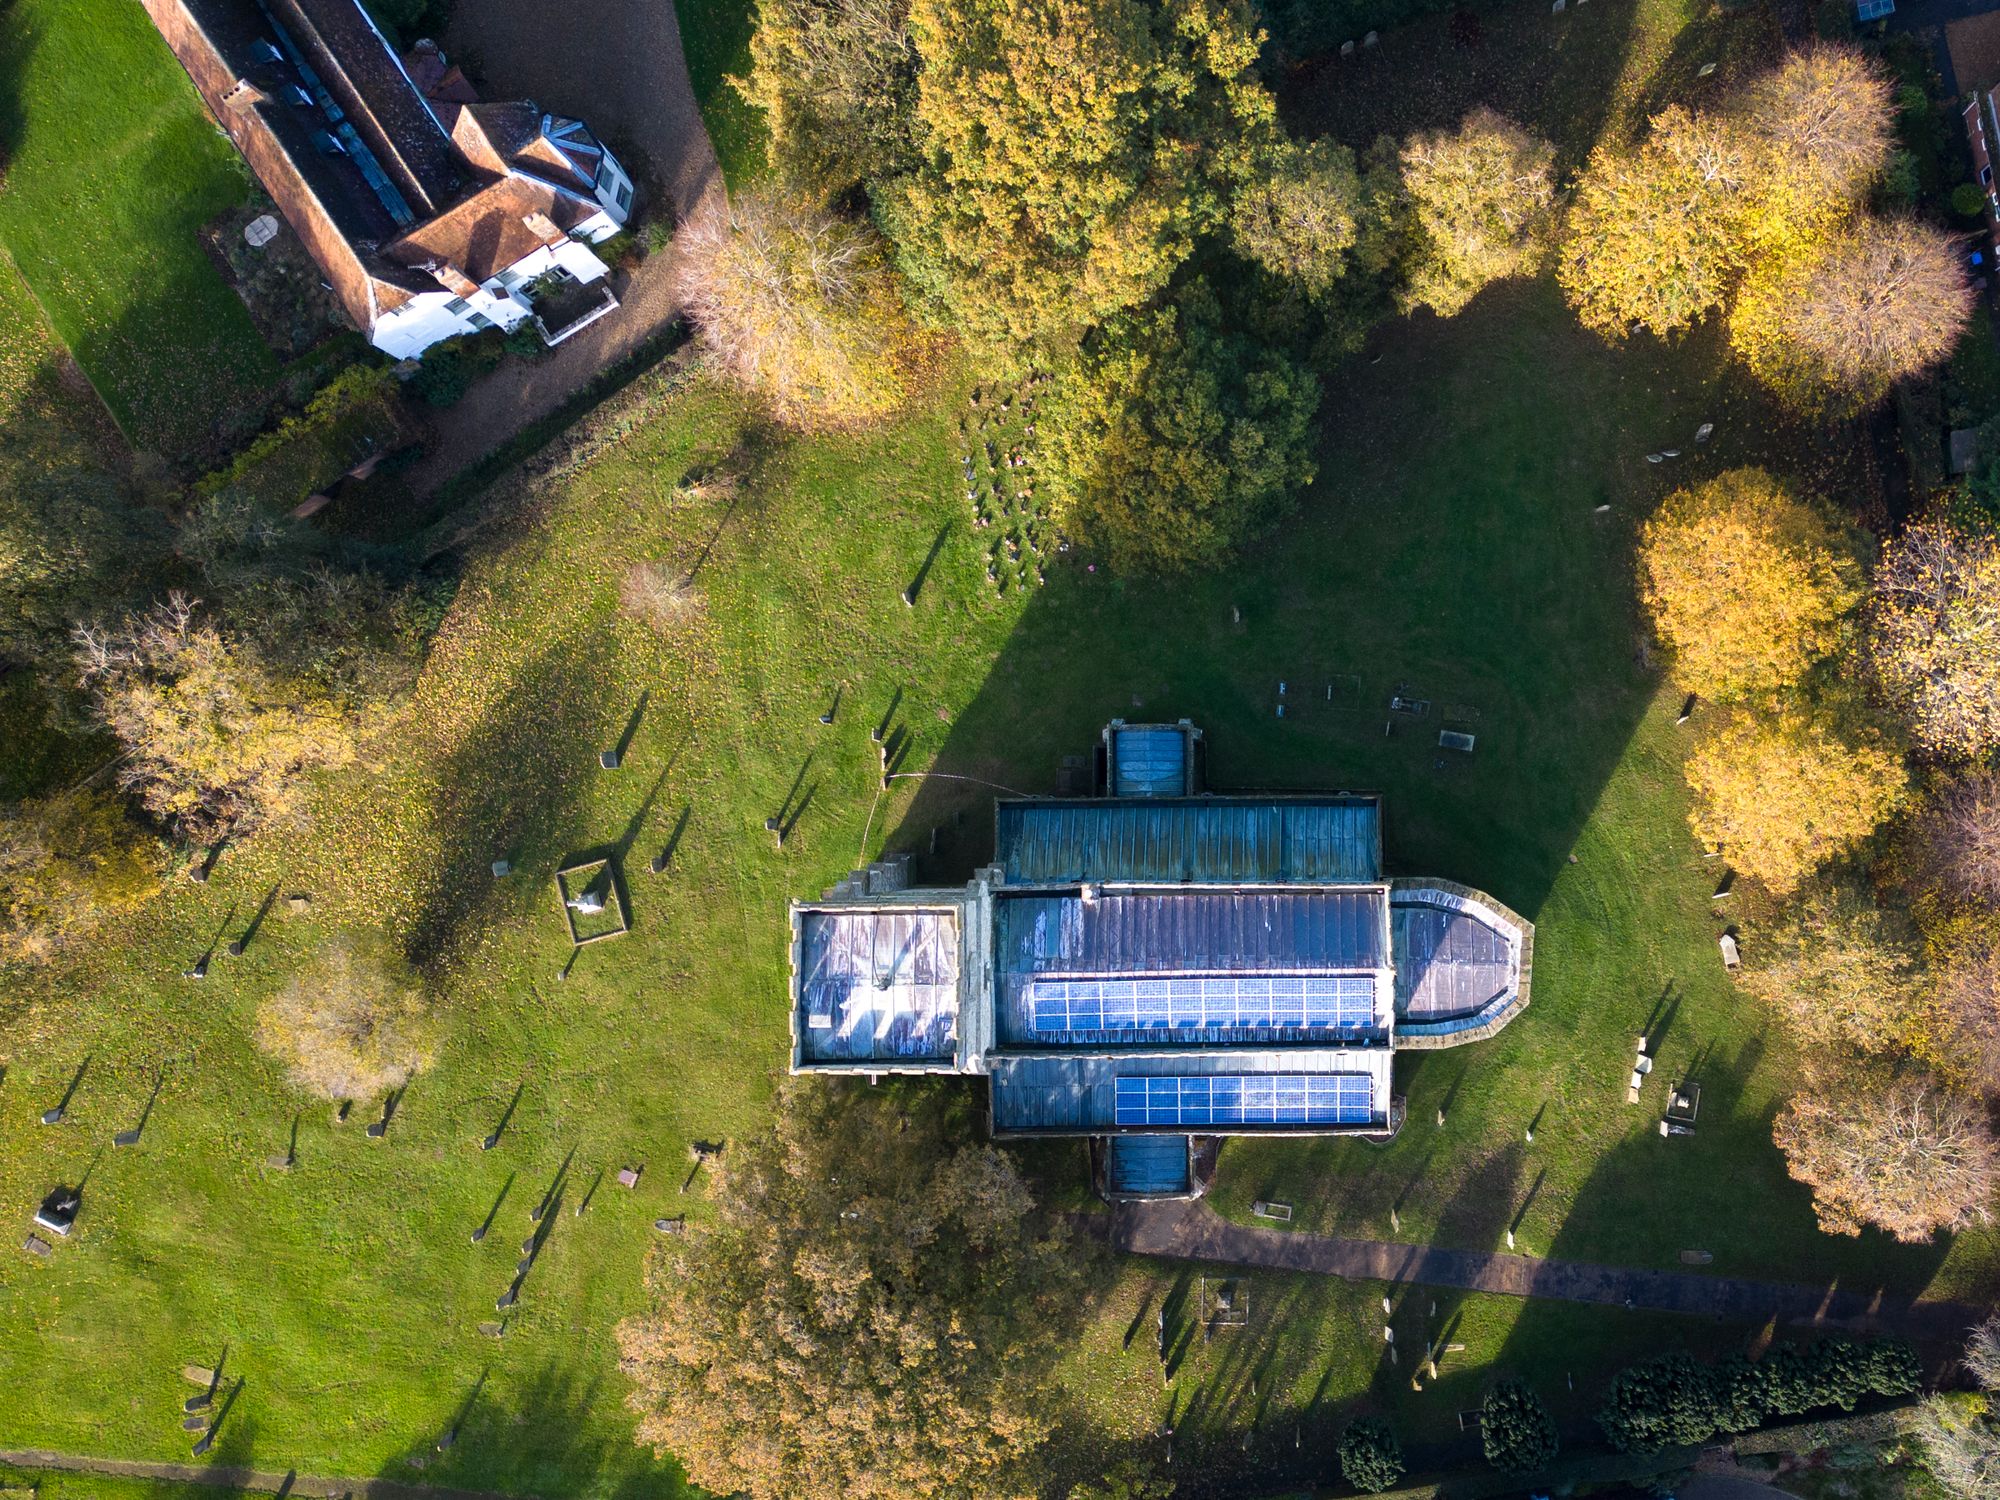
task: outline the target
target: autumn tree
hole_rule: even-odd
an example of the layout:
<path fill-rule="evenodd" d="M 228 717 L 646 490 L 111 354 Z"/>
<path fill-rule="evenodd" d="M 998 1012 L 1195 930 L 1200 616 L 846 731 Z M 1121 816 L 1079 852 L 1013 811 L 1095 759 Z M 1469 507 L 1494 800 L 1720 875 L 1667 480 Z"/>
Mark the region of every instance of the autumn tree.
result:
<path fill-rule="evenodd" d="M 1664 337 L 1685 330 L 1725 302 L 1742 263 L 1745 196 L 1753 165 L 1741 131 L 1723 118 L 1693 115 L 1674 105 L 1653 118 L 1646 138 L 1636 147 L 1602 144 L 1591 155 L 1579 181 L 1558 263 L 1558 280 L 1584 326 L 1610 339 L 1624 338 L 1636 327 Z"/>
<path fill-rule="evenodd" d="M 211 842 L 293 813 L 303 803 L 302 773 L 352 761 L 358 726 L 348 706 L 303 684 L 285 682 L 263 667 L 242 639 L 226 636 L 197 612 L 197 602 L 177 592 L 152 610 L 106 626 L 80 626 L 75 633 L 76 662 L 99 721 L 122 745 L 118 776 L 152 814 L 196 842 Z"/>
<path fill-rule="evenodd" d="M 767 1134 L 731 1145 L 714 1185 L 714 1220 L 658 1247 L 647 1278 L 649 1305 L 618 1330 L 642 1441 L 674 1456 L 703 1490 L 773 1500 L 904 1500 L 908 1496 L 975 1497 L 1036 1493 L 1041 1486 L 1030 1466 L 1054 1419 L 1045 1386 L 1090 1288 L 1091 1262 L 1062 1216 L 1042 1213 L 1009 1154 L 986 1144 L 950 1142 L 935 1093 L 801 1078 L 782 1087 L 775 1122 Z"/>
<path fill-rule="evenodd" d="M 1200 236 L 1223 222 L 1231 187 L 1242 181 L 1275 128 L 1273 102 L 1254 74 L 1260 38 L 1245 0 L 1045 0 L 912 0 L 911 27 L 920 60 L 916 109 L 919 163 L 913 172 L 879 186 L 876 207 L 908 280 L 944 320 L 976 336 L 1019 345 L 1069 335 L 1160 293 Z"/>
<path fill-rule="evenodd" d="M 1853 46 L 1821 45 L 1789 54 L 1777 68 L 1747 83 L 1728 111 L 1742 126 L 1754 157 L 1754 211 L 1748 225 L 1756 250 L 1787 255 L 1797 245 L 1822 240 L 1849 210 L 1864 199 L 1888 162 L 1895 142 L 1895 104 L 1888 76 L 1865 54 Z"/>
<path fill-rule="evenodd" d="M 104 922 L 133 911 L 159 889 L 165 868 L 165 850 L 159 839 L 133 819 L 121 799 L 89 784 L 21 802 L 0 803 L 0 962 L 43 962 Z"/>
<path fill-rule="evenodd" d="M 1353 152 L 1328 140 L 1301 145 L 1284 140 L 1264 153 L 1253 176 L 1236 195 L 1231 212 L 1231 227 L 1238 252 L 1275 274 L 1295 282 L 1311 295 L 1323 295 L 1344 275 L 1355 240 L 1361 188 Z"/>
<path fill-rule="evenodd" d="M 1988 912 L 2000 912 L 2000 772 L 1983 769 L 1940 784 L 1913 822 L 1909 832 L 1919 880 L 1951 904 L 1982 908 Z"/>
<path fill-rule="evenodd" d="M 2000 1098 L 2000 934 L 1989 916 L 1986 921 L 1964 921 L 1947 924 L 1933 935 L 1933 968 L 1938 977 L 1937 992 L 1940 1031 L 1928 1056 L 1955 1080 L 1993 1099 Z"/>
<path fill-rule="evenodd" d="M 1427 306 L 1442 316 L 1453 316 L 1489 282 L 1530 272 L 1543 252 L 1554 198 L 1554 146 L 1501 115 L 1482 106 L 1468 115 L 1457 131 L 1425 131 L 1410 138 L 1400 149 L 1401 184 L 1412 210 L 1420 241 L 1405 269 L 1404 306 Z"/>
<path fill-rule="evenodd" d="M 751 73 L 739 85 L 748 100 L 763 110 L 773 162 L 787 178 L 830 194 L 906 169 L 913 162 L 917 59 L 907 0 L 758 0 L 756 24 L 750 39 Z"/>
<path fill-rule="evenodd" d="M 898 347 L 907 329 L 880 240 L 871 230 L 778 192 L 751 190 L 733 196 L 727 207 L 700 214 L 675 237 L 676 283 L 705 349 L 736 384 L 764 400 L 779 419 L 800 426 L 843 425 L 879 420 L 901 404 L 906 391 L 898 363 Z"/>
<path fill-rule="evenodd" d="M 1978 1391 L 1972 1395 L 1936 1393 L 1926 1398 L 1919 1408 L 1916 1438 L 1921 1461 L 1942 1492 L 1959 1500 L 2000 1500 L 2000 1414 L 1991 1398 L 2000 1394 L 2000 1316 L 1993 1316 L 1971 1330 L 1962 1359 Z"/>
<path fill-rule="evenodd" d="M 1943 233 L 1915 221 L 1862 218 L 1823 244 L 1795 254 L 1774 253 L 1761 260 L 1745 282 L 1730 319 L 1731 349 L 1765 385 L 1798 407 L 1854 408 L 1878 401 L 1895 382 L 1939 364 L 1955 346 L 1971 314 L 1974 296 L 1958 250 Z"/>
<path fill-rule="evenodd" d="M 1219 564 L 1272 523 L 1315 477 L 1313 420 L 1320 392 L 1313 376 L 1276 348 L 1224 328 L 1219 304 L 1205 282 L 1195 281 L 1166 307 L 1116 318 L 1088 338 L 1081 355 L 1057 386 L 1043 424 L 1042 445 L 1056 520 L 1067 530 L 1103 548 L 1115 564 L 1141 572 L 1170 573 Z"/>
<path fill-rule="evenodd" d="M 1841 620 L 1864 596 L 1856 541 L 1829 506 L 1799 497 L 1763 470 L 1737 469 L 1669 496 L 1641 532 L 1638 561 L 1641 596 L 1658 635 L 1673 654 L 1673 674 L 1684 687 L 1708 697 L 1726 699 L 1790 684 L 1839 644 Z"/>
<path fill-rule="evenodd" d="M 1782 897 L 1791 894 L 1817 867 L 1856 848 L 1902 803 L 1909 776 L 1900 757 L 1873 728 L 1841 722 L 1845 716 L 1786 703 L 1760 714 L 1741 711 L 1724 716 L 1701 736 L 1687 760 L 1686 775 L 1695 798 L 1689 817 L 1697 837 L 1724 850 L 1733 866 Z"/>
<path fill-rule="evenodd" d="M 399 1087 L 433 1058 L 437 1033 L 436 1019 L 414 974 L 393 950 L 381 942 L 350 936 L 331 942 L 305 958 L 285 985 L 259 1007 L 256 1035 L 260 1047 L 284 1063 L 294 1080 L 309 1092 L 331 1100 L 368 1100 Z"/>
<path fill-rule="evenodd" d="M 1805 1086 L 1785 1104 L 1774 1123 L 1774 1138 L 1786 1157 L 1790 1175 L 1812 1188 L 1819 1225 L 1828 1233 L 1857 1235 L 1866 1227 L 1877 1227 L 1905 1243 L 1927 1243 L 1939 1229 L 1953 1233 L 1990 1218 L 1989 1205 L 2000 1182 L 2000 1157 L 1981 1108 L 1921 1070 L 1836 1057 L 1810 1066 Z"/>
<path fill-rule="evenodd" d="M 1917 522 L 1888 544 L 1874 579 L 1875 606 L 1869 621 L 1869 654 L 1878 683 L 1919 746 L 1935 756 L 1961 759 L 1979 756 L 2000 745 L 2000 540 L 1943 523 Z"/>
<path fill-rule="evenodd" d="M 1904 1044 L 1920 1022 L 1927 1002 L 1927 978 L 1912 932 L 1897 918 L 1852 885 L 1839 884 L 1804 895 L 1789 907 L 1764 936 L 1742 974 L 1745 986 L 1772 1007 L 1787 1029 L 1804 1044 L 1819 1046 L 1842 1044 L 1865 1051 L 1892 1049 Z"/>

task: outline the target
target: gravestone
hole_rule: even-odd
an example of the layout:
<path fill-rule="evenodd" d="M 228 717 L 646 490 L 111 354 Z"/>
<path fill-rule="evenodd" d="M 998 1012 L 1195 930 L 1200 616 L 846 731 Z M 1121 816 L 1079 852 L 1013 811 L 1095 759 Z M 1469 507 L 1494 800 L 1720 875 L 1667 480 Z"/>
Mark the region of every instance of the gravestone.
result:
<path fill-rule="evenodd" d="M 620 1186 L 629 1189 L 635 1188 L 639 1179 L 641 1168 L 625 1168 L 618 1171 L 616 1180 Z"/>
<path fill-rule="evenodd" d="M 38 1236 L 31 1233 L 27 1238 L 23 1247 L 26 1252 L 41 1258 L 46 1258 L 52 1255 L 52 1246 Z"/>
<path fill-rule="evenodd" d="M 295 914 L 303 913 L 310 908 L 310 896 L 304 893 L 295 893 L 287 897 L 287 907 L 289 911 Z"/>
<path fill-rule="evenodd" d="M 504 1321 L 485 1321 L 478 1324 L 478 1332 L 484 1336 L 497 1339 L 504 1335 L 505 1327 Z"/>
<path fill-rule="evenodd" d="M 492 876 L 496 879 L 505 878 L 511 871 L 511 863 L 504 858 L 493 861 L 491 867 Z"/>
<path fill-rule="evenodd" d="M 1373 49 L 1379 42 L 1379 34 L 1372 30 L 1365 34 L 1362 40 L 1362 48 L 1367 49 Z"/>
<path fill-rule="evenodd" d="M 141 1131 L 136 1127 L 115 1133 L 113 1140 L 114 1147 L 123 1148 L 134 1146 L 138 1143 L 141 1137 Z"/>
<path fill-rule="evenodd" d="M 47 1195 L 34 1216 L 34 1223 L 61 1236 L 69 1235 L 80 1210 L 81 1200 L 80 1190 L 59 1185 Z"/>
<path fill-rule="evenodd" d="M 184 1431 L 193 1432 L 203 1431 L 207 1425 L 206 1417 L 197 1415 L 184 1418 L 181 1426 Z"/>
<path fill-rule="evenodd" d="M 263 213 L 252 219 L 243 229 L 244 241 L 254 249 L 262 249 L 279 235 L 279 222 L 273 214 Z"/>
<path fill-rule="evenodd" d="M 1342 42 L 1339 55 L 1343 58 L 1351 58 L 1355 54 L 1356 44 L 1352 39 Z M 1237 623 L 1241 623 L 1239 618 Z"/>
<path fill-rule="evenodd" d="M 208 970 L 209 960 L 208 955 L 203 955 L 184 973 L 184 977 L 191 980 L 204 980 Z"/>
<path fill-rule="evenodd" d="M 40 1118 L 40 1124 L 47 1126 L 52 1126 L 60 1123 L 64 1119 L 65 1111 L 60 1105 L 43 1112 Z"/>
<path fill-rule="evenodd" d="M 653 1226 L 656 1231 L 664 1234 L 679 1235 L 683 1234 L 685 1230 L 685 1216 L 677 1216 L 669 1218 L 660 1218 L 653 1221 Z"/>
<path fill-rule="evenodd" d="M 618 752 L 614 749 L 600 752 L 599 759 L 600 769 L 610 771 L 619 769 L 621 762 Z"/>

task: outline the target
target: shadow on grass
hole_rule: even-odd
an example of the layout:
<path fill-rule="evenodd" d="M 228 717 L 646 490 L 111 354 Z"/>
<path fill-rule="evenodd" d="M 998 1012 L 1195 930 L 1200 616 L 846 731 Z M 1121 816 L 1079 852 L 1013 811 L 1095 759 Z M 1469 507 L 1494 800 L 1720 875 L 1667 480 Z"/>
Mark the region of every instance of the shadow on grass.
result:
<path fill-rule="evenodd" d="M 432 1429 L 403 1456 L 387 1465 L 378 1478 L 395 1483 L 480 1489 L 523 1495 L 587 1494 L 593 1500 L 682 1500 L 693 1493 L 676 1466 L 658 1461 L 630 1439 L 621 1422 L 603 1422 L 600 1414 L 619 1405 L 622 1380 L 580 1376 L 571 1365 L 550 1362 L 502 1390 L 468 1371 L 461 1394 L 443 1401 L 429 1416 Z M 594 1476 L 586 1492 L 575 1489 L 578 1475 Z"/>
<path fill-rule="evenodd" d="M 595 749 L 589 738 L 592 726 L 603 721 L 609 696 L 589 637 L 570 634 L 548 645 L 521 669 L 508 692 L 445 758 L 436 785 L 433 813 L 438 854 L 428 886 L 419 893 L 404 944 L 411 960 L 432 969 L 454 958 L 499 904 L 523 900 L 520 885 L 545 886 L 571 848 L 583 801 L 584 778 L 595 773 Z M 490 866 L 504 858 L 515 867 L 507 882 L 495 880 Z M 629 837 L 607 847 L 623 853 Z"/>

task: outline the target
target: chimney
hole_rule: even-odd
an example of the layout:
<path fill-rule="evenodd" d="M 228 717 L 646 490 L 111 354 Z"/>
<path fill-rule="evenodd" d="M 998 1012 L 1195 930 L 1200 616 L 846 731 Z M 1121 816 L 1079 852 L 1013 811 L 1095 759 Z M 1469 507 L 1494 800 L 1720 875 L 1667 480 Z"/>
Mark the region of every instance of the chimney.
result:
<path fill-rule="evenodd" d="M 441 285 L 458 297 L 469 297 L 478 291 L 479 287 L 458 269 L 446 262 L 432 261 L 422 267 Z"/>
<path fill-rule="evenodd" d="M 523 224 L 546 245 L 552 246 L 561 244 L 566 237 L 546 214 L 535 210 L 523 216 Z"/>

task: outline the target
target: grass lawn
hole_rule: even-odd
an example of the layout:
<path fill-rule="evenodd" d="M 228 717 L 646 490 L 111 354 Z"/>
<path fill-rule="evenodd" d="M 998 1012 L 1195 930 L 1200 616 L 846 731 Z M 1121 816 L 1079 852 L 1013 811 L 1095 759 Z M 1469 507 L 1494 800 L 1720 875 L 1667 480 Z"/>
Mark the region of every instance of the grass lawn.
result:
<path fill-rule="evenodd" d="M 755 26 L 750 0 L 674 0 L 684 53 L 695 95 L 728 187 L 740 188 L 761 171 L 765 163 L 763 115 L 728 84 L 730 76 L 747 77 L 750 69 L 749 41 Z"/>
<path fill-rule="evenodd" d="M 221 432 L 242 435 L 227 419 L 274 383 L 279 369 L 240 301 L 209 261 L 196 236 L 202 225 L 248 198 L 251 183 L 231 142 L 219 135 L 183 72 L 143 10 L 129 0 L 17 0 L 0 12 L 0 136 L 8 145 L 7 181 L 0 195 L 0 237 L 63 339 L 136 447 L 180 460 L 209 448 Z"/>
<path fill-rule="evenodd" d="M 635 1305 L 653 1219 L 705 1212 L 687 1146 L 757 1130 L 786 1053 L 784 905 L 886 848 L 920 851 L 920 876 L 957 882 L 989 853 L 991 792 L 958 780 L 881 783 L 869 729 L 888 714 L 913 737 L 906 766 L 1041 792 L 1109 717 L 1192 717 L 1208 731 L 1215 785 L 1382 791 L 1391 867 L 1481 885 L 1538 924 L 1534 1006 L 1497 1041 L 1399 1063 L 1411 1119 L 1393 1145 L 1232 1143 L 1223 1153 L 1217 1205 L 1240 1215 L 1253 1195 L 1290 1198 L 1299 1228 L 1388 1235 L 1490 1247 L 1515 1223 L 1523 1250 L 1651 1267 L 1706 1248 L 1715 1272 L 1973 1296 L 1994 1285 L 1994 1233 L 1918 1249 L 1820 1236 L 1768 1139 L 1794 1060 L 1718 967 L 1712 876 L 1687 831 L 1671 690 L 1643 662 L 1630 578 L 1633 530 L 1670 484 L 1764 458 L 1815 479 L 1851 470 L 1712 378 L 1712 348 L 1611 350 L 1579 334 L 1545 283 L 1496 287 L 1457 320 L 1395 323 L 1329 384 L 1322 477 L 1299 519 L 1227 576 L 1156 586 L 1058 567 L 1044 590 L 996 598 L 960 493 L 968 374 L 882 433 L 803 440 L 761 431 L 735 397 L 661 373 L 637 381 L 598 420 L 620 440 L 524 489 L 517 519 L 476 544 L 414 701 L 353 769 L 316 784 L 311 825 L 232 848 L 206 886 L 180 881 L 97 952 L 0 996 L 0 1201 L 22 1206 L 88 1173 L 79 1229 L 47 1262 L 0 1254 L 0 1444 L 181 1460 L 181 1365 L 219 1358 L 244 1385 L 213 1452 L 218 1461 L 549 1495 L 678 1496 L 678 1473 L 632 1446 L 612 1328 Z M 1494 1367 L 1529 1376 L 1579 1435 L 1606 1371 L 1657 1347 L 1731 1348 L 1760 1332 L 1604 1309 L 1439 1296 L 1438 1320 L 1459 1319 L 1440 1388 L 1419 1395 L 1382 1358 L 1380 1288 L 1259 1275 L 1247 1328 L 1180 1351 L 1171 1390 L 1151 1358 L 1149 1307 L 1174 1294 L 1181 1267 L 1133 1262 L 1105 1306 L 1087 1310 L 1055 1409 L 1078 1453 L 1147 1440 L 1170 1415 L 1203 1470 L 1283 1474 L 1323 1452 L 1338 1415 L 1364 1403 L 1393 1412 L 1415 1451 L 1462 1452 L 1454 1414 Z M 257 1006 L 344 929 L 391 929 L 431 962 L 449 1035 L 378 1141 L 295 1090 L 252 1041 Z M 552 881 L 558 867 L 609 853 L 622 868 L 633 931 L 572 955 Z M 697 597 L 665 639 L 617 611 L 627 569 L 655 559 L 695 572 Z M 1380 705 L 1399 687 L 1476 723 L 1478 752 L 1439 764 L 1434 719 L 1384 738 Z M 538 1201 L 557 1187 L 551 1234 L 500 1340 L 483 1336 Z M 1664 1081 L 1705 1082 L 1700 1133 L 1668 1142 L 1653 1133 Z M 1661 1071 L 1640 1107 L 1622 1103 L 1632 1037 L 1653 1020 Z M 1055 1194 L 1081 1200 L 1083 1150 L 1062 1144 L 1027 1154 Z M 683 490 L 681 476 L 734 455 L 739 487 Z M 194 958 L 255 926 L 246 954 L 185 981 Z M 1428 1293 L 1400 1294 L 1398 1340 L 1430 1318 Z M 1602 60 L 1661 55 L 1660 33 L 1640 29 Z M 914 609 L 898 600 L 942 532 L 942 546 Z M 36 1123 L 85 1067 L 62 1124 Z M 764 819 L 804 806 L 782 849 Z M 622 769 L 599 771 L 596 755 L 630 736 Z M 1669 443 L 1690 449 L 1677 468 L 1643 460 Z M 1717 441 L 1697 453 L 1685 438 L 1713 418 Z M 500 1146 L 478 1149 L 520 1091 Z M 145 1115 L 138 1147 L 109 1146 Z M 1593 26 L 1628 0 L 1593 0 Z"/>
<path fill-rule="evenodd" d="M 176 1457 L 180 1364 L 227 1355 L 245 1383 L 231 1454 L 269 1469 L 413 1478 L 541 1494 L 675 1494 L 674 1474 L 631 1448 L 610 1330 L 633 1304 L 652 1218 L 703 1209 L 680 1190 L 687 1143 L 754 1130 L 785 1055 L 783 906 L 883 847 L 942 848 L 926 874 L 955 880 L 986 854 L 990 807 L 958 782 L 902 783 L 879 803 L 870 726 L 891 707 L 915 740 L 909 764 L 1040 790 L 1110 715 L 1193 717 L 1209 730 L 1218 785 L 1368 786 L 1386 793 L 1391 864 L 1479 883 L 1539 923 L 1535 1006 L 1497 1042 L 1401 1064 L 1412 1121 L 1395 1145 L 1229 1146 L 1217 1198 L 1232 1210 L 1260 1192 L 1293 1198 L 1303 1225 L 1376 1235 L 1399 1194 L 1406 1234 L 1491 1245 L 1532 1190 L 1522 1248 L 1652 1266 L 1706 1247 L 1718 1271 L 1968 1292 L 1991 1282 L 1992 1235 L 1921 1251 L 1819 1237 L 1767 1138 L 1792 1063 L 1718 971 L 1705 866 L 1686 831 L 1669 692 L 1635 662 L 1630 530 L 1668 481 L 1642 454 L 1709 414 L 1688 368 L 1581 339 L 1545 286 L 1491 293 L 1458 321 L 1391 328 L 1330 393 L 1326 475 L 1301 520 L 1230 576 L 1161 588 L 1057 569 L 1046 590 L 996 601 L 958 494 L 959 392 L 872 437 L 789 441 L 756 433 L 734 398 L 649 377 L 619 400 L 624 442 L 555 482 L 503 539 L 475 553 L 414 705 L 357 770 L 322 785 L 312 827 L 232 850 L 206 887 L 177 882 L 118 945 L 59 977 L 7 1028 L 0 1108 L 0 1197 L 21 1204 L 91 1168 L 80 1231 L 48 1264 L 0 1259 L 0 1439 L 125 1456 Z M 436 955 L 451 1037 L 377 1143 L 296 1092 L 249 1041 L 256 1003 L 347 925 L 391 925 Z M 1287 1373 L 1257 1394 L 1276 1433 L 1385 1385 L 1365 1288 L 1274 1283 L 1257 1296 L 1282 1317 L 1190 1364 L 1178 1384 L 1224 1452 L 1247 1417 L 1244 1349 L 1261 1337 Z M 1652 1318 L 1477 1299 L 1458 1381 L 1495 1362 L 1579 1390 L 1663 1335 Z M 1096 1379 L 1132 1314 L 1116 1304 L 1081 1342 L 1070 1404 L 1098 1443 L 1139 1438 L 1161 1419 L 1156 1374 Z M 1665 1143 L 1620 1091 L 1631 1037 L 1672 982 L 1661 1070 L 1708 1082 L 1700 1135 Z M 570 956 L 551 878 L 562 863 L 609 849 L 622 859 L 634 932 Z M 702 602 L 665 643 L 615 611 L 625 568 L 656 557 L 696 566 Z M 1384 738 L 1374 706 L 1399 684 L 1479 713 L 1477 755 L 1441 768 L 1424 733 Z M 564 1208 L 503 1340 L 481 1337 L 536 1202 L 570 1158 Z M 278 904 L 242 956 L 195 984 L 176 977 L 210 944 L 244 929 L 268 894 L 309 893 L 306 913 Z M 676 478 L 748 441 L 737 494 L 679 492 Z M 1413 1442 L 1450 1444 L 1449 1395 L 1395 1399 Z M 1351 715 L 1315 703 L 1316 685 L 1352 673 L 1369 705 Z M 1677 479 L 1742 458 L 1748 423 L 1735 423 Z M 160 1076 L 161 1094 L 139 1149 L 106 1151 Z M 1039 1150 L 1038 1169 L 1075 1194 L 1082 1149 Z M 35 1124 L 86 1056 L 91 1064 L 62 1127 Z M 896 598 L 945 527 L 945 545 L 914 611 Z M 807 808 L 781 852 L 761 826 L 789 800 Z M 523 1096 L 499 1150 L 477 1150 L 519 1084 Z M 595 768 L 644 703 L 623 770 Z M 1273 716 L 1277 679 L 1309 686 L 1286 721 Z M 635 1193 L 593 1182 L 629 1162 L 647 1167 Z M 475 1390 L 459 1444 L 432 1448 Z M 1673 1335 L 1711 1349 L 1716 1330 L 1690 1323 Z M 504 1193 L 490 1238 L 467 1238 Z M 297 1167 L 275 1168 L 297 1123 Z M 1455 1088 L 1445 1131 L 1430 1113 Z"/>

